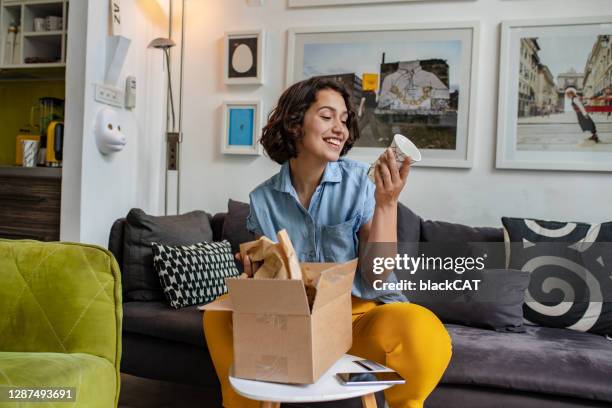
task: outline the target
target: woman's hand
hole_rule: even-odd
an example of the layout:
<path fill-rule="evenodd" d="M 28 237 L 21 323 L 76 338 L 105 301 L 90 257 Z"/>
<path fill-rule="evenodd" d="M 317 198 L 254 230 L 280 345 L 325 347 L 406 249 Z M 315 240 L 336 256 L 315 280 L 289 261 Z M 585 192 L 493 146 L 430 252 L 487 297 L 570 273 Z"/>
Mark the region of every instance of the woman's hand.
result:
<path fill-rule="evenodd" d="M 375 195 L 376 206 L 386 207 L 389 206 L 396 207 L 399 196 L 406 183 L 409 172 L 410 164 L 410 158 L 406 158 L 399 169 L 396 163 L 396 158 L 392 148 L 387 148 L 379 158 L 375 170 L 375 184 L 376 186 Z"/>
<path fill-rule="evenodd" d="M 262 263 L 263 262 L 252 262 L 247 254 L 244 256 L 244 260 L 240 253 L 235 253 L 235 259 L 239 262 L 243 264 L 243 273 L 246 274 L 248 278 L 252 278 L 257 270 L 258 270 Z"/>

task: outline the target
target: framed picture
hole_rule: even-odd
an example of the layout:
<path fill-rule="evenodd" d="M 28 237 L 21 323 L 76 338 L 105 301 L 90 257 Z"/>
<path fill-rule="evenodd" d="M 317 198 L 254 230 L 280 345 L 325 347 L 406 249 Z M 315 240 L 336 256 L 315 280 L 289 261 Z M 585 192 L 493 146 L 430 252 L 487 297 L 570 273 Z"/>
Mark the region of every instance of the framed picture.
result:
<path fill-rule="evenodd" d="M 359 160 L 374 161 L 385 147 L 389 146 L 395 133 L 399 133 L 409 138 L 422 152 L 422 161 L 415 165 L 441 167 L 472 167 L 472 136 L 474 125 L 474 107 L 479 25 L 474 22 L 454 23 L 310 28 L 290 29 L 287 68 L 287 85 L 314 76 L 329 77 L 343 82 L 349 91 L 358 114 L 361 137 L 348 155 Z"/>
<path fill-rule="evenodd" d="M 265 34 L 263 30 L 254 30 L 250 31 L 238 31 L 226 32 L 225 41 L 225 67 L 224 71 L 226 84 L 263 84 L 264 78 L 264 62 Z"/>
<path fill-rule="evenodd" d="M 228 154 L 261 155 L 261 146 L 258 140 L 261 129 L 261 116 L 262 112 L 261 105 L 261 100 L 255 101 L 227 101 L 223 103 L 223 130 L 221 144 L 221 153 Z"/>
<path fill-rule="evenodd" d="M 288 0 L 288 6 L 292 8 L 317 7 L 322 6 L 349 5 L 379 4 L 386 3 L 392 3 L 413 2 L 417 1 L 421 2 L 426 1 L 432 1 L 430 0 Z M 445 0 L 448 1 L 467 1 L 465 0 Z M 466 0 L 469 1 L 475 1 L 473 0 Z"/>
<path fill-rule="evenodd" d="M 515 169 L 601 171 L 612 171 L 612 61 L 612 16 L 605 17 L 544 20 L 508 21 L 502 22 L 496 168 Z"/>

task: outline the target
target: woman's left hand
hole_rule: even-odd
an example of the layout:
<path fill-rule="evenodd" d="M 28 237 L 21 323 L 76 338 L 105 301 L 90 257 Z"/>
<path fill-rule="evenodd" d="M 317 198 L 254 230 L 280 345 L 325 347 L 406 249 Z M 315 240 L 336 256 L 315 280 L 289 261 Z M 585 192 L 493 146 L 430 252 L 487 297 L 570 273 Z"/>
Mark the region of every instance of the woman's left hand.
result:
<path fill-rule="evenodd" d="M 406 158 L 403 162 L 400 168 L 397 167 L 395 154 L 392 149 L 388 148 L 379 158 L 375 171 L 375 183 L 376 187 L 375 194 L 375 200 L 377 205 L 382 206 L 396 206 L 399 196 L 406 183 L 410 167 L 410 159 Z"/>

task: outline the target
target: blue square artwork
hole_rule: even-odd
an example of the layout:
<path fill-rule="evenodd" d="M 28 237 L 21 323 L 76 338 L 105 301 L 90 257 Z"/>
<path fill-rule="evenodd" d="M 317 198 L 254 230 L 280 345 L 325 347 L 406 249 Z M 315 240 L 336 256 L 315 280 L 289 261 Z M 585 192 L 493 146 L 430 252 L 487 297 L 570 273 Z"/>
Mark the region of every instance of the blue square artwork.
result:
<path fill-rule="evenodd" d="M 230 108 L 229 116 L 228 145 L 231 146 L 253 146 L 253 138 L 254 118 L 255 110 L 252 108 Z"/>

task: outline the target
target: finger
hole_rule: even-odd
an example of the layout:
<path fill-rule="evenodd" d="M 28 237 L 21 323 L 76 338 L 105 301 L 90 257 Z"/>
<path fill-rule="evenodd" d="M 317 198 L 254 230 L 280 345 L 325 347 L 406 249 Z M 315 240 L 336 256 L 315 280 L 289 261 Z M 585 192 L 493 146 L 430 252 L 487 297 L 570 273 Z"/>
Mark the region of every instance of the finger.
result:
<path fill-rule="evenodd" d="M 406 157 L 399 171 L 401 181 L 404 183 L 406 182 L 408 175 L 410 171 L 410 157 Z"/>
<path fill-rule="evenodd" d="M 378 159 L 377 161 L 379 162 L 384 161 L 386 160 L 388 149 L 385 149 L 381 154 Z"/>
<path fill-rule="evenodd" d="M 235 254 L 235 259 L 240 262 L 242 262 L 242 256 L 240 252 L 239 252 Z"/>
<path fill-rule="evenodd" d="M 244 272 L 245 273 L 250 277 L 252 277 L 254 272 L 252 267 L 250 259 L 248 255 L 245 255 L 243 260 Z"/>
<path fill-rule="evenodd" d="M 387 189 L 392 188 L 392 184 L 391 175 L 387 163 L 381 163 L 379 166 L 379 170 L 382 178 L 385 189 Z"/>
<path fill-rule="evenodd" d="M 390 171 L 391 177 L 393 184 L 398 183 L 401 181 L 399 171 L 397 164 L 397 159 L 395 154 L 392 149 L 389 149 L 388 159 L 388 163 Z"/>
<path fill-rule="evenodd" d="M 384 186 L 380 173 L 379 169 L 380 165 L 378 162 L 375 166 L 374 170 L 374 174 L 375 182 L 376 189 L 382 190 L 384 187 Z"/>

